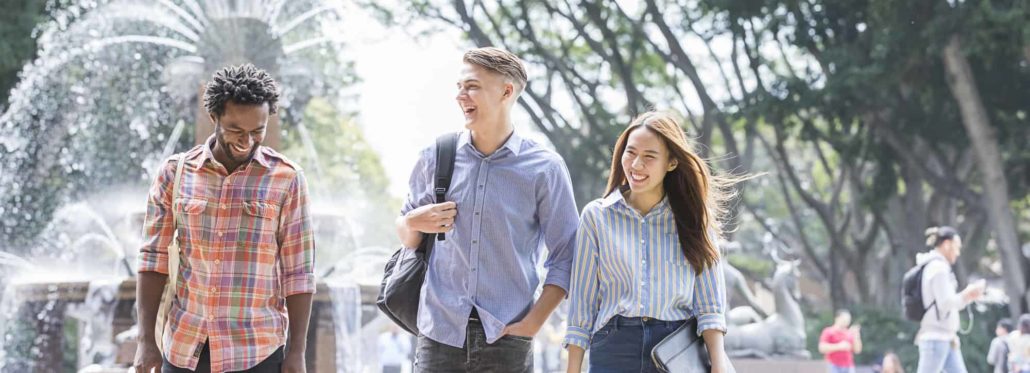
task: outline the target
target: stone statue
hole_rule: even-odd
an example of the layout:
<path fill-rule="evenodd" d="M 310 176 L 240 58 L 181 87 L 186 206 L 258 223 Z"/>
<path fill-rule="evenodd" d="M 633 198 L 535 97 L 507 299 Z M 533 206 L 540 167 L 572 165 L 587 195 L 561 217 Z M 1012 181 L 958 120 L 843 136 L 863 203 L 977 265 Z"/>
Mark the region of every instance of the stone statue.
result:
<path fill-rule="evenodd" d="M 810 354 L 805 347 L 806 337 L 804 326 L 804 319 L 798 300 L 800 296 L 798 267 L 800 260 L 781 260 L 775 250 L 771 255 L 776 264 L 776 269 L 771 283 L 775 299 L 776 312 L 760 321 L 739 325 L 731 324 L 725 337 L 725 347 L 729 357 L 747 357 L 765 359 L 800 358 L 809 360 Z M 730 311 L 729 314 L 746 314 L 747 305 Z"/>
<path fill-rule="evenodd" d="M 769 315 L 758 302 L 754 294 L 749 287 L 746 279 L 742 272 L 737 269 L 728 262 L 723 262 L 726 285 L 729 295 L 735 297 L 727 300 L 731 301 L 738 299 L 744 303 L 744 306 L 737 307 L 730 309 L 726 316 L 728 325 L 741 325 L 762 320 Z"/>
<path fill-rule="evenodd" d="M 743 273 L 727 261 L 723 262 L 725 282 L 727 291 L 728 301 L 730 305 L 743 303 L 744 307 L 738 307 L 730 309 L 726 316 L 728 325 L 740 325 L 758 321 L 766 318 L 769 314 L 757 300 L 753 291 L 749 288 L 747 280 Z M 722 242 L 720 245 L 721 250 L 724 254 L 733 251 L 737 251 L 741 249 L 739 242 Z"/>

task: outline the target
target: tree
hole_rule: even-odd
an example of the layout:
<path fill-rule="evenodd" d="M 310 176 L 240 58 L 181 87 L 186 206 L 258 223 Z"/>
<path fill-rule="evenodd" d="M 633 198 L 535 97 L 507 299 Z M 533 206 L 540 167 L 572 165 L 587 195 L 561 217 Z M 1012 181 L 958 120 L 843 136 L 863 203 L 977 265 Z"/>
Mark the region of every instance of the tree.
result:
<path fill-rule="evenodd" d="M 759 1 L 643 1 L 634 9 L 612 1 L 546 2 L 524 1 L 410 1 L 390 15 L 399 23 L 418 15 L 464 30 L 475 46 L 501 45 L 541 68 L 520 103 L 569 163 L 581 204 L 595 196 L 607 167 L 606 155 L 615 136 L 631 116 L 652 106 L 677 109 L 689 115 L 690 129 L 707 155 L 717 154 L 719 168 L 737 172 L 757 172 L 756 163 L 775 167 L 774 182 L 748 183 L 742 206 L 765 231 L 800 248 L 813 272 L 824 279 L 836 307 L 856 302 L 869 302 L 896 309 L 901 275 L 923 248 L 922 232 L 928 225 L 953 224 L 965 233 L 967 248 L 957 270 L 961 278 L 979 268 L 979 258 L 990 250 L 989 210 L 998 210 L 985 204 L 984 187 L 948 82 L 939 52 L 943 44 L 935 32 L 958 24 L 983 47 L 971 52 L 972 70 L 1003 87 L 983 97 L 992 125 L 1010 135 L 999 139 L 1027 139 L 1028 130 L 1015 124 L 1025 115 L 1011 99 L 1027 95 L 1026 74 L 1012 57 L 1025 58 L 1024 25 L 1028 10 L 1016 2 L 965 2 L 960 16 L 943 2 L 876 0 L 848 2 L 781 0 Z M 1026 178 L 1025 151 L 1013 140 L 998 142 L 1005 174 Z M 1006 202 L 1025 199 L 1026 187 L 1016 182 Z M 993 73 L 981 74 L 977 63 L 989 63 Z M 755 159 L 769 156 L 771 164 Z M 882 259 L 891 264 L 875 266 Z"/>
<path fill-rule="evenodd" d="M 1009 294 L 1025 294 L 1023 299 L 1017 298 L 1012 299 L 1012 310 L 1014 314 L 1023 311 L 1030 294 L 1026 294 L 1025 259 L 1021 255 L 1016 226 L 1009 207 L 1011 201 L 1002 158 L 996 134 L 982 100 L 970 65 L 962 50 L 961 38 L 957 35 L 952 35 L 943 50 L 942 57 L 947 68 L 949 85 L 962 113 L 962 122 L 965 127 L 975 151 L 978 165 L 983 176 L 983 185 L 988 214 L 995 232 L 1003 259 L 1006 287 Z"/>
<path fill-rule="evenodd" d="M 5 106 L 10 91 L 18 81 L 18 74 L 24 64 L 32 60 L 36 54 L 36 44 L 33 30 L 44 18 L 45 1 L 27 0 L 9 2 L 4 7 L 4 11 L 0 16 L 0 113 Z"/>
<path fill-rule="evenodd" d="M 542 67 L 540 75 L 531 77 L 519 104 L 564 157 L 572 174 L 577 201 L 581 206 L 601 195 L 611 158 L 611 149 L 617 136 L 636 114 L 656 106 L 676 109 L 687 116 L 691 124 L 689 135 L 700 136 L 698 147 L 705 155 L 713 144 L 712 129 L 717 128 L 724 136 L 720 140 L 733 156 L 725 158 L 726 169 L 745 172 L 751 155 L 738 142 L 734 126 L 749 127 L 751 123 L 732 123 L 722 116 L 709 87 L 700 79 L 697 68 L 676 42 L 667 44 L 646 37 L 653 12 L 628 13 L 615 2 L 591 1 L 574 4 L 567 2 L 503 1 L 494 3 L 457 1 L 453 2 L 410 1 L 405 9 L 378 9 L 389 13 L 385 18 L 401 23 L 416 18 L 427 18 L 465 30 L 471 42 L 477 46 L 501 46 L 520 56 L 529 63 Z M 702 97 L 702 107 L 688 105 L 694 95 Z M 754 143 L 753 131 L 745 130 L 746 143 Z"/>
<path fill-rule="evenodd" d="M 388 194 L 389 183 L 378 155 L 365 140 L 362 128 L 350 118 L 331 105 L 326 99 L 317 97 L 311 99 L 305 107 L 300 121 L 285 123 L 287 135 L 284 139 L 282 152 L 306 170 L 314 208 L 316 212 L 339 214 L 350 221 L 351 238 L 358 247 L 343 247 L 349 249 L 372 246 L 391 247 L 397 242 L 393 223 L 402 202 Z M 326 243 L 325 248 L 340 247 L 341 242 Z M 332 261 L 340 256 L 336 256 L 324 260 Z"/>

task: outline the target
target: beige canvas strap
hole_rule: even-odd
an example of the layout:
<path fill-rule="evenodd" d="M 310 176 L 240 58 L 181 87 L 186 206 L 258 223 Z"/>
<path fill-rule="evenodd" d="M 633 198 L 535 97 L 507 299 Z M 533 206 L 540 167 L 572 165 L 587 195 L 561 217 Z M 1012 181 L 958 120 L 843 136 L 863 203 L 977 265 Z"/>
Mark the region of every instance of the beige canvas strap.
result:
<path fill-rule="evenodd" d="M 181 181 L 181 176 L 184 164 L 185 154 L 181 154 L 177 161 L 175 176 L 173 181 L 172 202 L 171 210 L 173 217 L 173 236 L 168 248 L 168 277 L 163 291 L 155 325 L 155 340 L 158 347 L 163 353 L 166 353 L 167 348 L 163 345 L 164 335 L 164 330 L 170 310 L 172 302 L 175 296 L 180 255 L 178 241 L 179 214 L 177 212 L 175 204 L 178 197 Z"/>

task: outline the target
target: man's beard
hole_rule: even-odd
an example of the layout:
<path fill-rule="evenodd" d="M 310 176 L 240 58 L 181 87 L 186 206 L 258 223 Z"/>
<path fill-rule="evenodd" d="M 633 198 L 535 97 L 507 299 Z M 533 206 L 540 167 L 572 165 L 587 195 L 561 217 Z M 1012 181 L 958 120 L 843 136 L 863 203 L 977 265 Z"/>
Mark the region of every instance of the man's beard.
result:
<path fill-rule="evenodd" d="M 248 161 L 253 158 L 256 151 L 260 145 L 260 142 L 256 142 L 251 146 L 250 150 L 246 156 L 242 158 L 237 158 L 232 150 L 232 146 L 227 143 L 222 135 L 218 134 L 216 138 L 216 145 L 221 147 L 223 154 L 231 161 L 237 163 L 242 163 Z"/>

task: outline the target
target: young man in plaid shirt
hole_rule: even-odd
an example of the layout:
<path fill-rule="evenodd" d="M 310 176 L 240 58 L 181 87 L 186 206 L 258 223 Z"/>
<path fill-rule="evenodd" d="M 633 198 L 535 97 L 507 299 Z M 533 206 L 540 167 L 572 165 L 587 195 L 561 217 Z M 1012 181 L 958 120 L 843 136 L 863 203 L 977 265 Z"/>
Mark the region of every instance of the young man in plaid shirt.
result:
<path fill-rule="evenodd" d="M 203 97 L 216 132 L 205 143 L 167 159 L 150 191 L 140 253 L 137 295 L 140 325 L 135 364 L 136 372 L 151 372 L 152 368 L 164 372 L 303 372 L 310 309 L 315 286 L 314 275 L 314 245 L 305 178 L 300 168 L 272 149 L 261 146 L 269 116 L 275 112 L 278 95 L 276 84 L 267 73 L 250 65 L 226 67 L 215 74 Z M 163 329 L 163 357 L 154 338 L 155 321 L 168 271 L 168 248 L 177 227 L 181 257 L 174 299 Z M 185 157 L 177 198 L 172 198 L 177 161 Z"/>

